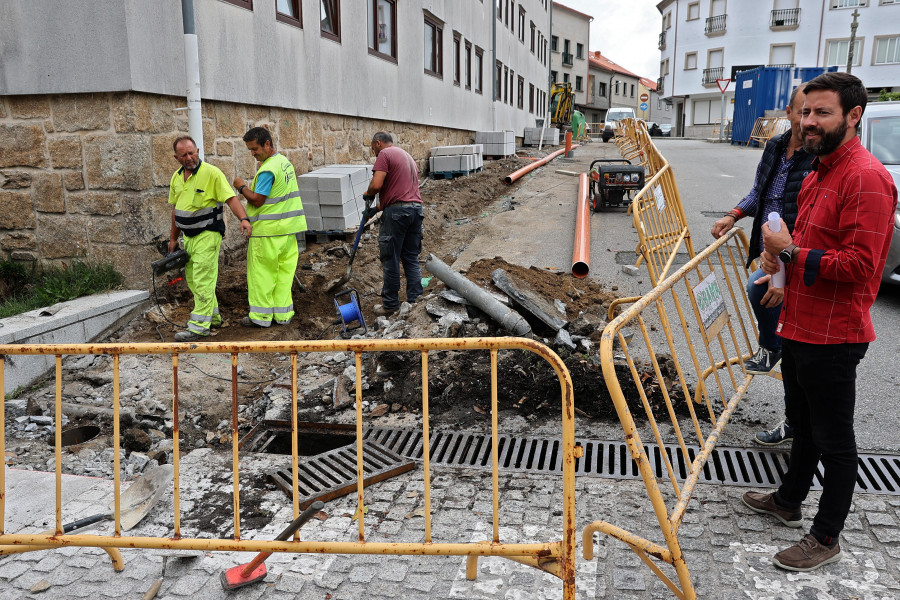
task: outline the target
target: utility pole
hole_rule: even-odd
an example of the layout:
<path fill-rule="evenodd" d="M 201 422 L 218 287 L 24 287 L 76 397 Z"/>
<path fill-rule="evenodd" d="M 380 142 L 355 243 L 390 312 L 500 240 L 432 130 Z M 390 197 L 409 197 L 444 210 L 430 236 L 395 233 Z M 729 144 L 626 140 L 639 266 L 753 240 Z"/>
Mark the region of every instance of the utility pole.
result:
<path fill-rule="evenodd" d="M 193 0 L 182 0 L 182 15 L 183 19 L 186 85 L 187 106 L 189 126 L 189 133 L 196 143 L 200 158 L 204 158 L 204 152 L 201 101 L 200 76 L 198 41 L 198 37 L 195 30 L 194 5 Z"/>
<path fill-rule="evenodd" d="M 857 8 L 852 14 L 853 19 L 850 27 L 851 29 L 851 34 L 849 43 L 848 54 L 847 73 L 850 74 L 852 70 L 854 55 L 854 48 L 857 28 L 858 26 L 857 19 L 859 15 Z"/>

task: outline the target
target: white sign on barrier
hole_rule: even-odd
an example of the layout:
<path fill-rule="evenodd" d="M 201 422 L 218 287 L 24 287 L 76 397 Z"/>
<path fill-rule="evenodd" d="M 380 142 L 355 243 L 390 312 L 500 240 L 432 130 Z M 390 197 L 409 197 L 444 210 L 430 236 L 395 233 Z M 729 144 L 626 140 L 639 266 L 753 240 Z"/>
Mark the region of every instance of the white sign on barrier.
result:
<path fill-rule="evenodd" d="M 665 208 L 666 204 L 664 195 L 660 185 L 654 186 L 654 196 L 656 201 L 656 205 L 658 212 L 662 212 Z"/>
<path fill-rule="evenodd" d="M 693 288 L 693 292 L 704 327 L 708 329 L 725 310 L 725 303 L 716 279 L 715 273 L 710 273 L 707 277 Z"/>

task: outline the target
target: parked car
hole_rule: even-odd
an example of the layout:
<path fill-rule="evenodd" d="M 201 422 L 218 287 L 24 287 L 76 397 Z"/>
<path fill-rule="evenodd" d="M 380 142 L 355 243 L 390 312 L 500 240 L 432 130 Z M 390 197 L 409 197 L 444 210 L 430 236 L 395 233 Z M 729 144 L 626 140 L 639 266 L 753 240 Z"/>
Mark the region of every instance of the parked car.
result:
<path fill-rule="evenodd" d="M 607 142 L 616 135 L 618 124 L 619 121 L 626 118 L 636 118 L 633 108 L 611 108 L 607 111 L 602 136 L 603 142 Z"/>
<path fill-rule="evenodd" d="M 900 189 L 900 101 L 868 103 L 860 124 L 860 137 L 863 144 L 886 168 L 893 178 L 895 185 Z M 894 225 L 893 236 L 884 270 L 882 274 L 882 283 L 900 285 L 900 207 L 894 215 Z"/>
<path fill-rule="evenodd" d="M 673 128 L 673 124 L 660 124 L 661 134 L 662 137 L 671 137 L 671 133 Z"/>

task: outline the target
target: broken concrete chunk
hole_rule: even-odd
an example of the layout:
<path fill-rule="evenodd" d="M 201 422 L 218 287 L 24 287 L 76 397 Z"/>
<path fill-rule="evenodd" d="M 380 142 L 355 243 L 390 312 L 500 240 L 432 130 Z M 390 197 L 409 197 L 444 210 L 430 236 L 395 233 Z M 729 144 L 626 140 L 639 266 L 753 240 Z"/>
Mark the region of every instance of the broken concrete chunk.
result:
<path fill-rule="evenodd" d="M 606 322 L 599 317 L 591 313 L 586 313 L 582 312 L 569 324 L 568 329 L 571 334 L 585 337 L 589 337 L 597 331 L 601 332 L 606 326 Z"/>
<path fill-rule="evenodd" d="M 512 299 L 518 307 L 533 315 L 553 330 L 558 331 L 567 325 L 567 321 L 559 317 L 555 306 L 528 287 L 526 283 L 507 273 L 502 269 L 496 269 L 492 274 L 492 279 L 495 285 Z"/>
<path fill-rule="evenodd" d="M 334 382 L 332 398 L 332 407 L 335 409 L 341 409 L 350 405 L 353 404 L 353 400 L 347 390 L 341 378 L 335 378 Z"/>
<path fill-rule="evenodd" d="M 564 318 L 566 315 L 566 304 L 562 302 L 562 301 L 558 299 L 554 299 L 553 303 L 556 308 L 560 313 Z"/>
<path fill-rule="evenodd" d="M 555 338 L 554 343 L 558 345 L 563 346 L 571 350 L 576 350 L 577 347 L 571 338 L 568 332 L 564 329 L 559 329 Z"/>
<path fill-rule="evenodd" d="M 384 415 L 388 413 L 390 409 L 390 405 L 386 404 L 379 404 L 373 408 L 369 414 L 373 417 L 379 417 Z"/>

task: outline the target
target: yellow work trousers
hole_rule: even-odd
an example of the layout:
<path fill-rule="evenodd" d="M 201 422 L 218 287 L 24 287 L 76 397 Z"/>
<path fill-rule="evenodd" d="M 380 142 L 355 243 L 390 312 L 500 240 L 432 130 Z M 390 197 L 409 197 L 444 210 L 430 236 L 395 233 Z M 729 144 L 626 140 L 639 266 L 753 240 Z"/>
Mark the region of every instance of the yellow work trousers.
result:
<path fill-rule="evenodd" d="M 212 231 L 204 231 L 192 237 L 185 236 L 185 249 L 190 257 L 185 269 L 185 275 L 188 286 L 194 297 L 194 306 L 187 325 L 189 331 L 202 336 L 209 335 L 211 326 L 219 326 L 222 321 L 215 292 L 218 272 L 218 261 L 223 235 Z"/>
<path fill-rule="evenodd" d="M 248 244 L 247 271 L 249 318 L 255 324 L 262 327 L 268 327 L 274 319 L 278 324 L 284 324 L 290 321 L 294 314 L 292 298 L 292 285 L 298 261 L 298 249 L 296 235 L 289 235 L 266 237 L 251 237 Z"/>

